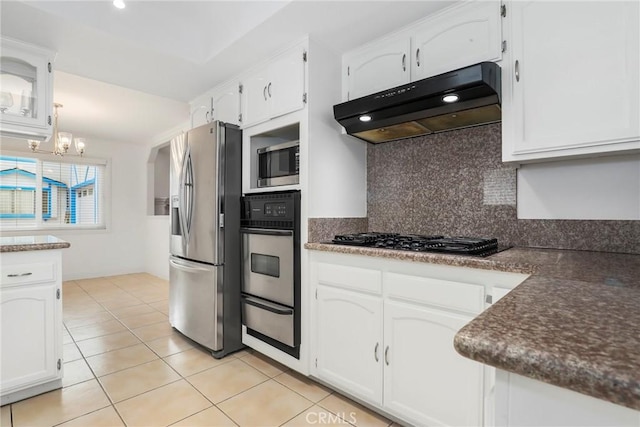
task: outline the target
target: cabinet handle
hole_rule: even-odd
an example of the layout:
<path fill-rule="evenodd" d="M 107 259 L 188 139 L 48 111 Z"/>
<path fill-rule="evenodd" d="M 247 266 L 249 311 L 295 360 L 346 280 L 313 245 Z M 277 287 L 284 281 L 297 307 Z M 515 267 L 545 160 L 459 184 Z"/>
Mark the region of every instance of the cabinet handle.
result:
<path fill-rule="evenodd" d="M 406 54 L 403 54 L 402 61 L 402 67 L 403 71 L 406 71 Z"/>
<path fill-rule="evenodd" d="M 20 277 L 29 276 L 33 274 L 30 272 L 26 272 L 28 273 L 14 274 L 8 274 L 8 277 L 13 277 L 11 278 Z"/>
<path fill-rule="evenodd" d="M 267 87 L 267 92 L 270 99 L 271 97 L 271 89 L 272 83 L 270 82 Z"/>
<path fill-rule="evenodd" d="M 519 60 L 516 60 L 515 63 L 515 77 L 517 82 L 519 82 L 520 78 L 519 64 Z"/>
<path fill-rule="evenodd" d="M 208 110 L 205 114 L 205 119 L 207 123 L 210 123 L 210 113 Z"/>
<path fill-rule="evenodd" d="M 384 353 L 385 359 L 386 366 L 387 365 L 389 365 L 389 357 L 388 359 L 389 346 L 387 346 L 385 350 L 385 355 Z"/>
<path fill-rule="evenodd" d="M 376 362 L 380 361 L 379 360 L 378 353 L 379 343 L 376 343 L 374 351 L 374 357 Z"/>
<path fill-rule="evenodd" d="M 263 96 L 265 101 L 267 100 L 266 89 L 267 91 L 267 87 L 266 85 L 263 89 Z"/>
<path fill-rule="evenodd" d="M 416 61 L 418 68 L 420 65 L 420 51 L 419 47 L 416 51 Z"/>

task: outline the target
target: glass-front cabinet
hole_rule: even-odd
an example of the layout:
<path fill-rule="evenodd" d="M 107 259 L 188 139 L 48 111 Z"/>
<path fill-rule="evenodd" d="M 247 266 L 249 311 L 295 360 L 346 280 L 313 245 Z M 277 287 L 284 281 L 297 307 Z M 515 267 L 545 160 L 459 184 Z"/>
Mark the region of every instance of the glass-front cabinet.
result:
<path fill-rule="evenodd" d="M 52 134 L 52 94 L 53 90 L 52 67 L 54 53 L 48 50 L 11 39 L 1 38 L 0 63 L 0 132 L 3 136 L 26 137 L 33 139 L 46 139 Z"/>

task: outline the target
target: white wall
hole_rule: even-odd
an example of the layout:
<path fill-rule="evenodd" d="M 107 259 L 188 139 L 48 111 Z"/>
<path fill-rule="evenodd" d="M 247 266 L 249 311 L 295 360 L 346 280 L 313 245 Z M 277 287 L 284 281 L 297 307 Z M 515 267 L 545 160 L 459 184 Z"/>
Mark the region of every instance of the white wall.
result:
<path fill-rule="evenodd" d="M 518 171 L 518 219 L 566 219 L 589 220 L 640 220 L 640 155 L 615 156 L 523 165 Z"/>
<path fill-rule="evenodd" d="M 154 192 L 156 198 L 164 198 L 169 197 L 169 162 L 170 154 L 169 145 L 158 150 L 155 162 L 154 175 L 155 179 Z"/>
<path fill-rule="evenodd" d="M 153 197 L 155 193 L 156 177 L 155 165 L 157 157 L 166 150 L 168 157 L 170 149 L 165 150 L 159 147 L 167 146 L 167 142 L 180 133 L 189 129 L 191 123 L 186 122 L 158 136 L 151 142 L 144 147 L 145 155 L 144 161 L 140 163 L 140 167 L 144 169 L 144 192 L 146 196 L 147 214 L 144 219 L 144 271 L 164 279 L 169 279 L 169 267 L 168 263 L 170 235 L 170 216 L 153 216 Z"/>
<path fill-rule="evenodd" d="M 168 262 L 169 254 L 169 240 L 170 227 L 169 216 L 147 216 L 146 220 L 145 235 L 144 262 L 144 270 L 148 273 L 167 280 L 169 279 L 169 266 Z"/>
<path fill-rule="evenodd" d="M 110 202 L 107 208 L 108 216 L 107 230 L 53 230 L 33 232 L 1 232 L 5 235 L 50 234 L 65 240 L 71 244 L 70 248 L 63 250 L 63 280 L 68 280 L 140 272 L 146 271 L 144 254 L 145 248 L 145 213 L 146 171 L 144 167 L 147 157 L 147 146 L 129 143 L 89 140 L 85 156 L 110 159 L 110 179 L 111 183 Z M 25 152 L 26 143 L 22 140 L 2 138 L 2 150 L 21 151 Z"/>

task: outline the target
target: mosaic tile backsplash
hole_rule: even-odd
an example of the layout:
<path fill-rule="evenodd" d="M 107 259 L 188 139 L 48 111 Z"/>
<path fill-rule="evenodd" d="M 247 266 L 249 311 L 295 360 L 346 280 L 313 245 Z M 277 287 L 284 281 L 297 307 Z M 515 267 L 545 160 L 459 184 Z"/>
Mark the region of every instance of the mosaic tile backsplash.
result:
<path fill-rule="evenodd" d="M 516 212 L 516 169 L 501 162 L 501 124 L 483 126 L 382 144 L 368 144 L 368 230 L 403 233 L 460 235 L 497 237 L 501 243 L 515 246 L 538 247 L 632 253 L 640 253 L 640 221 L 564 220 L 518 220 Z"/>

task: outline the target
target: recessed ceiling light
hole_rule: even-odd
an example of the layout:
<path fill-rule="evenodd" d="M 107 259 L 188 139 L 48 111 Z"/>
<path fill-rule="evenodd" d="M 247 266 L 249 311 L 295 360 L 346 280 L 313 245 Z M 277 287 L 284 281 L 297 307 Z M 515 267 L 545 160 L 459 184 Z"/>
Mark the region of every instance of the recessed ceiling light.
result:
<path fill-rule="evenodd" d="M 455 94 L 450 94 L 449 95 L 445 95 L 442 99 L 444 102 L 451 103 L 455 102 L 459 100 L 459 96 Z"/>
<path fill-rule="evenodd" d="M 363 122 L 367 122 L 371 120 L 372 119 L 371 116 L 367 115 L 363 115 L 359 117 L 359 120 Z"/>
<path fill-rule="evenodd" d="M 120 9 L 124 9 L 126 6 L 124 2 L 124 0 L 113 0 L 113 4 L 116 8 Z"/>

